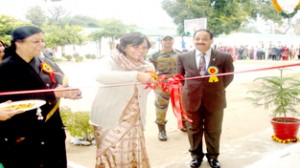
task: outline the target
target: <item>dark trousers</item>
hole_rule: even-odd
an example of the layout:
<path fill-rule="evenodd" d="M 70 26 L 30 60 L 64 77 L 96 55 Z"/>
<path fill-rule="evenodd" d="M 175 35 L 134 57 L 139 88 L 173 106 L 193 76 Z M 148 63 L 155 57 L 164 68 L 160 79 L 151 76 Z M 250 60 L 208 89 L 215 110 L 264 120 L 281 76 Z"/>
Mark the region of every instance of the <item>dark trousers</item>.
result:
<path fill-rule="evenodd" d="M 223 111 L 224 110 L 218 111 L 209 111 L 204 108 L 205 107 L 199 107 L 201 108 L 197 111 L 188 111 L 187 113 L 191 120 L 193 121 L 188 123 L 188 127 L 187 131 L 190 145 L 190 149 L 189 150 L 193 158 L 202 158 L 204 157 L 203 146 L 203 137 L 206 145 L 206 149 L 207 153 L 206 154 L 207 158 L 212 159 L 217 159 L 219 154 L 220 146 L 220 138 L 222 129 Z"/>

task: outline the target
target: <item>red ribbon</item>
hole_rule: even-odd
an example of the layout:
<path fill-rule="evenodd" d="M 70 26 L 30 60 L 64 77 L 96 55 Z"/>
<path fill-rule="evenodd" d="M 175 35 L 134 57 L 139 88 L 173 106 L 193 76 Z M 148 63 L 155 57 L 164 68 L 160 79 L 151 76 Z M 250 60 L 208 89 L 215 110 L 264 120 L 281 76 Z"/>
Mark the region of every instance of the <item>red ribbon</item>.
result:
<path fill-rule="evenodd" d="M 157 81 L 156 83 L 146 83 L 146 85 L 144 89 L 148 89 L 149 88 L 155 90 L 158 85 Z"/>
<path fill-rule="evenodd" d="M 166 75 L 162 75 L 161 76 L 160 75 L 158 79 L 158 83 L 161 87 L 163 92 L 168 92 L 169 90 L 169 85 L 170 85 L 168 81 L 168 77 Z"/>
<path fill-rule="evenodd" d="M 158 82 L 154 82 L 156 83 L 146 83 L 146 87 L 143 89 L 148 89 L 149 88 L 154 90 L 154 88 L 155 90 L 158 85 Z M 158 77 L 156 73 L 153 71 L 146 71 L 146 73 L 150 74 L 152 78 L 156 81 L 157 81 Z"/>
<path fill-rule="evenodd" d="M 181 75 L 178 74 L 174 76 L 169 78 L 165 75 L 160 75 L 156 83 L 147 83 L 145 89 L 149 88 L 154 89 L 156 89 L 157 86 L 161 86 L 163 92 L 170 92 L 170 98 L 173 111 L 174 114 L 177 119 L 178 127 L 180 129 L 184 128 L 183 123 L 183 119 L 184 117 L 187 121 L 192 122 L 192 120 L 188 118 L 184 110 L 182 103 L 182 92 L 181 85 L 182 87 L 181 81 L 185 78 Z"/>
<path fill-rule="evenodd" d="M 182 87 L 181 81 L 185 79 L 184 78 L 182 75 L 176 75 L 168 79 L 168 88 L 170 93 L 170 97 L 174 115 L 177 118 L 178 128 L 181 129 L 184 127 L 183 124 L 183 119 L 184 117 L 187 121 L 192 122 L 192 120 L 187 116 L 185 111 L 183 107 L 182 100 L 182 91 L 181 87 Z"/>

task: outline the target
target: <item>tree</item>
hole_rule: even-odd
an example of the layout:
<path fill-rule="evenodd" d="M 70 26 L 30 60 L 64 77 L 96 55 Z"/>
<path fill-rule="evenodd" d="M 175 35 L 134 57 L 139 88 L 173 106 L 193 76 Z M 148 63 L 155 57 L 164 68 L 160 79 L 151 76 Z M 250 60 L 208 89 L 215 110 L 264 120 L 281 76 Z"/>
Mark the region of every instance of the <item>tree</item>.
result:
<path fill-rule="evenodd" d="M 72 17 L 71 17 L 69 21 L 69 24 L 72 25 L 78 25 L 84 27 L 95 28 L 99 28 L 100 26 L 100 21 L 97 20 L 97 19 L 87 16 L 80 15 L 76 15 Z"/>
<path fill-rule="evenodd" d="M 227 34 L 233 31 L 238 29 L 242 23 L 248 20 L 251 12 L 253 8 L 253 4 L 250 4 L 251 0 L 243 0 L 242 3 L 238 0 L 213 0 L 209 1 L 209 0 L 205 1 L 197 0 L 163 0 L 162 5 L 163 9 L 173 18 L 175 23 L 178 25 L 178 29 L 179 33 L 184 32 L 184 20 L 188 19 L 203 18 L 205 17 L 208 18 L 208 28 L 213 31 L 215 35 L 223 34 L 223 33 Z"/>
<path fill-rule="evenodd" d="M 64 8 L 61 6 L 54 6 L 53 8 L 49 9 L 50 16 L 49 16 L 48 20 L 48 24 L 53 25 L 57 25 L 61 27 L 63 27 L 67 24 L 69 24 L 70 18 L 70 12 L 69 12 Z"/>
<path fill-rule="evenodd" d="M 115 46 L 115 40 L 119 38 L 124 34 L 134 30 L 134 26 L 125 24 L 121 21 L 116 19 L 108 19 L 103 21 L 101 25 L 102 30 L 101 31 L 101 37 L 106 37 L 110 39 L 109 45 L 110 43 L 110 49 L 113 49 Z"/>
<path fill-rule="evenodd" d="M 290 28 L 291 28 L 294 26 L 296 18 L 288 18 L 288 19 L 277 13 L 271 1 L 269 0 L 257 0 L 253 2 L 255 3 L 255 8 L 253 12 L 254 13 L 255 13 L 270 25 L 271 32 L 270 33 L 282 34 L 286 34 Z"/>
<path fill-rule="evenodd" d="M 89 34 L 89 37 L 98 44 L 99 52 L 98 54 L 101 58 L 101 51 L 102 45 L 101 47 L 102 39 L 105 38 L 110 38 L 110 42 L 109 42 L 111 51 L 113 48 L 114 50 L 115 44 L 114 40 L 119 38 L 124 34 L 129 32 L 133 32 L 137 30 L 137 26 L 135 25 L 130 24 L 130 25 L 123 24 L 120 20 L 112 19 L 106 19 L 108 20 L 100 21 L 99 25 L 100 25 L 98 29 Z"/>
<path fill-rule="evenodd" d="M 228 34 L 241 28 L 241 26 L 246 25 L 250 21 L 256 20 L 259 16 L 264 20 L 268 20 L 274 22 L 274 24 L 282 24 L 284 19 L 279 15 L 273 7 L 271 1 L 265 0 L 163 0 L 162 4 L 162 8 L 174 19 L 174 23 L 178 25 L 178 34 L 184 32 L 184 20 L 188 19 L 203 18 L 207 17 L 208 21 L 208 29 L 212 30 L 216 36 L 222 34 Z"/>
<path fill-rule="evenodd" d="M 100 29 L 98 30 L 93 32 L 89 34 L 89 37 L 93 40 L 91 41 L 95 41 L 97 44 L 99 49 L 98 56 L 100 56 L 101 58 L 102 52 L 101 54 L 102 45 L 101 47 L 102 39 L 104 36 L 103 32 L 102 34 L 102 29 Z"/>
<path fill-rule="evenodd" d="M 43 29 L 45 33 L 46 42 L 46 46 L 52 48 L 58 46 L 62 46 L 62 51 L 64 54 L 64 46 L 69 45 L 80 45 L 84 43 L 84 41 L 86 41 L 85 37 L 81 34 L 82 28 L 79 26 L 71 26 L 67 24 L 63 27 L 58 26 L 56 25 L 44 26 Z"/>
<path fill-rule="evenodd" d="M 32 7 L 27 11 L 26 18 L 28 20 L 34 25 L 38 27 L 40 27 L 44 24 L 45 24 L 47 20 L 47 16 L 45 14 L 43 10 L 40 6 L 35 6 L 33 7 Z"/>
<path fill-rule="evenodd" d="M 10 44 L 11 36 L 12 31 L 19 26 L 23 25 L 24 23 L 12 17 L 4 15 L 0 15 L 0 37 L 3 42 L 7 44 Z"/>
<path fill-rule="evenodd" d="M 266 21 L 270 20 L 274 22 L 275 23 L 282 24 L 284 20 L 285 19 L 278 14 L 273 6 L 271 1 L 269 0 L 255 0 L 253 2 L 255 6 L 255 7 L 252 12 L 252 14 L 255 15 L 251 17 L 256 18 L 254 17 L 258 14 L 262 19 Z"/>

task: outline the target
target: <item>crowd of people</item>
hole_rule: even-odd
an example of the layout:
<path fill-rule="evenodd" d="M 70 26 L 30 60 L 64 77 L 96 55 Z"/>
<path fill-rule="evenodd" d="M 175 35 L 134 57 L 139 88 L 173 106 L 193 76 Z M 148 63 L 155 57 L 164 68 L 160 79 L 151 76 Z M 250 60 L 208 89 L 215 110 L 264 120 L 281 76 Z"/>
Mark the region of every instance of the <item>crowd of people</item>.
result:
<path fill-rule="evenodd" d="M 293 60 L 300 59 L 300 48 L 296 48 L 293 46 L 289 47 L 286 45 L 277 46 L 273 45 L 270 47 L 266 49 L 258 46 L 254 47 L 253 46 L 249 47 L 248 45 L 242 45 L 238 47 L 234 46 L 221 46 L 223 45 L 215 47 L 219 50 L 223 52 L 228 53 L 232 56 L 234 60 L 285 60 Z"/>
<path fill-rule="evenodd" d="M 221 168 L 218 158 L 220 151 L 220 138 L 222 129 L 223 111 L 226 106 L 225 88 L 233 81 L 233 75 L 218 76 L 210 77 L 219 73 L 230 73 L 234 71 L 233 58 L 229 50 L 221 51 L 212 48 L 213 40 L 213 33 L 206 29 L 198 29 L 193 36 L 193 42 L 195 49 L 185 52 L 181 52 L 173 49 L 174 38 L 168 34 L 161 38 L 162 49 L 151 56 L 149 60 L 145 59 L 151 44 L 146 36 L 139 32 L 134 32 L 123 35 L 111 55 L 100 60 L 101 71 L 99 71 L 95 79 L 99 84 L 99 88 L 92 105 L 90 122 L 94 129 L 94 134 L 96 141 L 96 168 L 115 167 L 125 168 L 129 167 L 144 168 L 151 167 L 146 148 L 144 133 L 147 109 L 147 99 L 149 91 L 154 88 L 155 96 L 156 118 L 154 122 L 158 125 L 158 140 L 167 141 L 166 127 L 166 114 L 171 96 L 169 90 L 164 90 L 159 84 L 156 88 L 150 87 L 162 78 L 165 83 L 174 75 L 180 75 L 184 78 L 193 78 L 179 82 L 182 87 L 182 96 L 183 110 L 187 117 L 182 120 L 182 131 L 187 133 L 190 146 L 188 150 L 191 155 L 190 168 L 199 168 L 205 156 L 212 168 Z M 29 167 L 34 168 L 67 168 L 67 162 L 65 139 L 65 128 L 60 115 L 59 104 L 61 98 L 81 99 L 81 92 L 79 88 L 70 87 L 66 76 L 55 62 L 41 55 L 45 46 L 44 34 L 41 29 L 33 26 L 23 26 L 15 29 L 12 34 L 11 45 L 6 47 L 1 41 L 0 50 L 0 77 L 2 81 L 0 85 L 0 93 L 11 93 L 0 96 L 0 102 L 4 105 L 16 101 L 38 99 L 46 103 L 33 109 L 25 110 L 0 108 L 0 166 L 7 168 Z M 12 94 L 17 90 L 19 94 Z"/>

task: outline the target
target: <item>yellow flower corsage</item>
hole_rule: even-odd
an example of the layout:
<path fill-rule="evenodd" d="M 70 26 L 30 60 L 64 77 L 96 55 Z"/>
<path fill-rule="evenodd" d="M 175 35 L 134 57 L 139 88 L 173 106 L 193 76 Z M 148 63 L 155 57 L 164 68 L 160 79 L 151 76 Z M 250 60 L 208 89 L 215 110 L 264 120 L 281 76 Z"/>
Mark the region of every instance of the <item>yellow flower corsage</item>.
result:
<path fill-rule="evenodd" d="M 217 76 L 216 75 L 218 74 L 219 70 L 216 66 L 211 66 L 207 69 L 209 76 L 210 74 L 209 82 L 212 82 L 210 83 L 214 82 L 218 82 L 219 81 Z"/>

